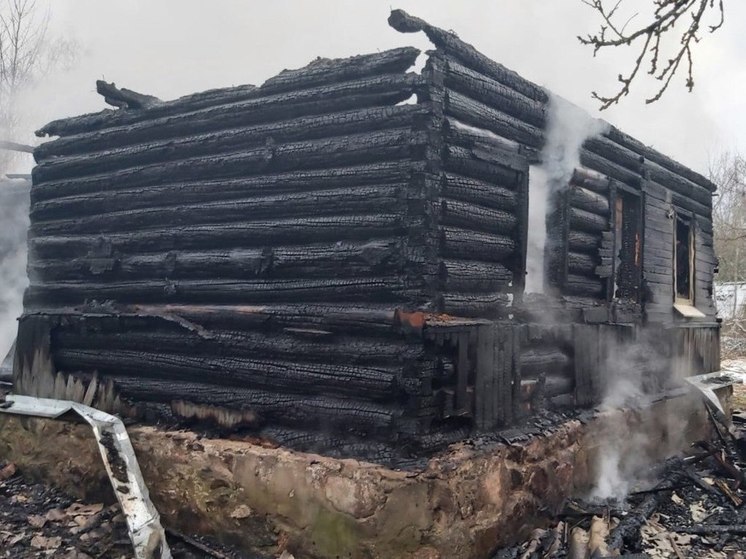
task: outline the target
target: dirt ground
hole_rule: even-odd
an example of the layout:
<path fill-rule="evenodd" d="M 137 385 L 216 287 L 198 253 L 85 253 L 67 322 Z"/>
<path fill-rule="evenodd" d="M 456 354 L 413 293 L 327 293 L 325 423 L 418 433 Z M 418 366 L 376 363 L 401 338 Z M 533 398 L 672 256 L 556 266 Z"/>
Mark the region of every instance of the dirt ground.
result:
<path fill-rule="evenodd" d="M 40 484 L 28 483 L 12 464 L 0 464 L 0 557 L 19 559 L 43 558 L 54 559 L 131 559 L 133 555 L 125 521 L 117 504 L 106 506 L 102 503 L 91 503 L 74 499 L 52 488 Z M 171 534 L 169 540 L 174 559 L 250 559 L 248 556 L 206 540 Z"/>

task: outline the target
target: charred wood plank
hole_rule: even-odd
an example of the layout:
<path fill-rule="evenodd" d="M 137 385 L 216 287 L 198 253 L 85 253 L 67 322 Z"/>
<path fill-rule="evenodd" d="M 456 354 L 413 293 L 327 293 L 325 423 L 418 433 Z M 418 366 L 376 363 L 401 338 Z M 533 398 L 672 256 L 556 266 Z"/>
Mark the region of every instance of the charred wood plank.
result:
<path fill-rule="evenodd" d="M 599 233 L 608 229 L 609 225 L 608 218 L 574 207 L 570 207 L 568 211 L 569 215 L 569 225 L 572 230 L 594 233 Z"/>
<path fill-rule="evenodd" d="M 580 186 L 571 186 L 569 190 L 569 201 L 571 205 L 582 210 L 588 211 L 598 215 L 605 216 L 609 216 L 609 201 L 607 197 L 587 189 Z"/>
<path fill-rule="evenodd" d="M 573 274 L 569 274 L 563 285 L 563 290 L 569 294 L 592 297 L 600 297 L 603 293 L 603 282 L 598 278 L 591 278 Z"/>
<path fill-rule="evenodd" d="M 251 85 L 217 89 L 189 95 L 140 111 L 107 111 L 71 118 L 59 119 L 48 124 L 37 132 L 37 136 L 67 136 L 101 128 L 117 126 L 125 126 L 151 119 L 195 111 L 207 107 L 232 103 L 265 96 L 269 93 L 276 93 L 330 84 L 382 74 L 394 74 L 403 72 L 411 66 L 419 53 L 417 49 L 410 47 L 403 47 L 382 52 L 342 59 L 338 59 L 326 62 L 323 72 L 321 66 L 312 62 L 305 68 L 283 72 L 274 78 L 270 78 L 261 88 Z"/>
<path fill-rule="evenodd" d="M 392 10 L 388 21 L 393 28 L 403 33 L 409 33 L 423 31 L 434 44 L 461 61 L 467 66 L 484 74 L 530 98 L 543 103 L 548 102 L 548 96 L 544 89 L 523 78 L 516 73 L 495 62 L 479 52 L 471 45 L 459 39 L 454 33 L 450 33 L 429 24 L 421 19 L 411 16 L 402 10 Z"/>
<path fill-rule="evenodd" d="M 502 210 L 513 210 L 517 204 L 517 193 L 507 188 L 476 179 L 458 175 L 453 173 L 445 173 L 444 177 L 442 194 L 447 197 Z"/>
<path fill-rule="evenodd" d="M 502 187 L 509 188 L 515 188 L 518 180 L 518 172 L 514 170 L 486 159 L 480 159 L 475 153 L 468 149 L 455 146 L 447 146 L 445 156 L 445 167 L 446 171 L 450 171 L 463 176 L 496 184 Z"/>
<path fill-rule="evenodd" d="M 536 148 L 541 148 L 543 141 L 543 136 L 541 130 L 533 126 L 471 98 L 451 90 L 446 90 L 445 107 L 446 113 L 455 117 L 467 124 L 481 128 L 485 128 L 506 139 Z"/>
<path fill-rule="evenodd" d="M 524 122 L 543 129 L 546 123 L 545 104 L 541 102 L 524 95 L 513 88 L 504 85 L 498 81 L 480 72 L 470 69 L 451 57 L 445 58 L 447 72 L 445 78 L 445 85 L 454 90 L 486 104 Z"/>
<path fill-rule="evenodd" d="M 130 375 L 151 378 L 171 379 L 176 382 L 207 382 L 218 385 L 264 389 L 297 394 L 347 394 L 368 399 L 392 397 L 398 392 L 397 378 L 398 372 L 397 367 L 347 365 L 343 364 L 277 361 L 254 358 L 241 358 L 228 355 L 217 356 L 185 354 L 168 354 L 153 350 L 147 351 L 113 350 L 87 350 L 67 347 L 58 349 L 55 353 L 55 361 L 62 370 L 96 370 L 108 376 Z"/>
<path fill-rule="evenodd" d="M 192 112 L 156 118 L 133 124 L 109 128 L 99 131 L 69 138 L 70 143 L 79 144 L 81 149 L 95 151 L 98 144 L 122 146 L 171 138 L 176 138 L 214 131 L 255 125 L 311 115 L 315 115 L 381 106 L 393 105 L 410 97 L 421 85 L 421 77 L 413 74 L 391 74 L 299 91 L 211 107 Z M 40 160 L 45 155 L 43 151 L 38 153 Z"/>
<path fill-rule="evenodd" d="M 502 264 L 468 260 L 460 260 L 453 259 L 440 261 L 440 278 L 446 291 L 461 292 L 475 292 L 496 291 L 507 287 L 513 278 L 512 272 Z"/>
<path fill-rule="evenodd" d="M 441 199 L 441 208 L 440 223 L 488 233 L 509 234 L 514 230 L 517 224 L 517 218 L 512 214 L 508 212 L 462 201 L 446 199 Z"/>
<path fill-rule="evenodd" d="M 404 231 L 401 216 L 397 214 L 374 214 L 376 215 L 330 216 L 283 220 L 268 220 L 243 223 L 208 225 L 198 225 L 109 234 L 105 237 L 94 235 L 60 236 L 33 236 L 33 225 L 29 242 L 29 248 L 36 258 L 78 257 L 91 254 L 122 252 L 161 252 L 173 250 L 247 248 L 270 244 L 297 243 L 298 239 L 305 239 L 308 243 L 350 240 L 364 240 L 397 236 Z M 474 234 L 465 239 L 457 233 L 453 242 L 462 239 L 468 243 Z M 512 250 L 512 244 L 506 243 L 506 249 Z M 499 240 L 492 244 L 500 245 Z"/>
<path fill-rule="evenodd" d="M 567 368 L 570 363 L 570 359 L 566 353 L 556 348 L 535 348 L 522 351 L 519 358 L 523 379 L 535 379 L 542 375 L 548 375 L 555 374 Z"/>
<path fill-rule="evenodd" d="M 248 216 L 255 220 L 296 218 L 306 216 L 370 214 L 375 212 L 394 213 L 401 208 L 406 184 L 381 186 L 364 186 L 341 189 L 278 194 L 253 198 L 182 205 L 178 199 L 173 201 L 174 206 L 137 209 L 127 208 L 114 212 L 48 221 L 35 220 L 33 230 L 36 235 L 63 235 L 144 230 L 156 224 L 161 227 L 244 222 Z M 510 230 L 512 216 L 498 210 L 487 210 L 474 217 L 476 223 L 482 223 L 484 227 L 500 224 L 504 230 Z M 457 206 L 451 210 L 455 219 L 462 215 L 464 209 Z"/>
<path fill-rule="evenodd" d="M 581 275 L 592 275 L 595 273 L 598 262 L 597 258 L 591 255 L 582 253 L 569 252 L 567 258 L 568 271 L 571 273 Z"/>
<path fill-rule="evenodd" d="M 453 227 L 440 227 L 442 254 L 446 256 L 492 262 L 500 262 L 513 253 L 515 249 L 515 241 L 508 237 L 476 232 L 470 230 Z"/>
<path fill-rule="evenodd" d="M 357 165 L 385 160 L 416 158 L 424 152 L 425 133 L 414 132 L 409 128 L 397 128 L 389 130 L 323 139 L 294 142 L 249 149 L 233 153 L 203 156 L 136 167 L 82 177 L 73 177 L 40 183 L 39 168 L 35 168 L 32 202 L 63 196 L 139 186 L 184 180 L 227 178 L 295 170 Z"/>
<path fill-rule="evenodd" d="M 424 363 L 425 351 L 421 343 L 407 341 L 403 339 L 392 339 L 335 334 L 331 338 L 318 341 L 303 336 L 301 332 L 246 330 L 210 330 L 208 337 L 180 328 L 165 329 L 163 325 L 155 326 L 151 320 L 146 322 L 142 319 L 99 319 L 96 323 L 98 329 L 90 331 L 67 328 L 55 331 L 53 335 L 53 342 L 57 347 L 66 349 L 99 350 L 104 346 L 108 349 L 147 352 L 157 348 L 159 352 L 176 354 L 188 351 L 195 355 L 227 355 L 257 359 L 269 359 L 275 361 L 333 363 L 352 365 L 363 364 L 395 364 Z"/>
<path fill-rule="evenodd" d="M 596 254 L 601 241 L 601 236 L 578 231 L 571 230 L 568 235 L 568 245 L 570 250 L 579 252 Z"/>
<path fill-rule="evenodd" d="M 444 292 L 439 296 L 440 301 L 439 306 L 442 312 L 456 316 L 480 318 L 493 318 L 499 315 L 510 304 L 510 295 L 503 293 L 472 293 Z"/>
<path fill-rule="evenodd" d="M 86 281 L 59 281 L 52 283 L 33 283 L 27 290 L 25 297 L 29 304 L 55 305 L 80 304 L 93 300 L 112 300 L 121 303 L 173 302 L 216 303 L 240 303 L 257 304 L 273 302 L 329 302 L 333 301 L 346 302 L 412 303 L 416 297 L 415 286 L 406 287 L 399 276 L 384 277 L 316 279 L 264 280 L 142 280 L 118 281 L 114 283 L 94 283 Z"/>
<path fill-rule="evenodd" d="M 121 146 L 121 134 L 110 134 L 110 139 L 101 138 L 95 143 L 96 152 L 79 155 L 55 156 L 46 160 L 41 159 L 34 172 L 37 181 L 48 181 L 71 176 L 85 176 L 102 172 L 111 173 L 119 169 L 222 153 L 229 153 L 265 145 L 269 142 L 282 143 L 354 134 L 364 132 L 412 126 L 415 118 L 425 114 L 426 108 L 419 105 L 401 105 L 403 106 L 378 107 L 310 116 L 245 127 L 239 127 L 199 134 L 191 133 L 183 137 L 157 141 L 149 140 L 133 145 Z"/>
<path fill-rule="evenodd" d="M 172 205 L 175 199 L 184 204 L 237 199 L 253 196 L 263 196 L 288 192 L 297 192 L 368 185 L 380 185 L 406 182 L 411 172 L 418 170 L 417 164 L 408 160 L 388 161 L 344 167 L 295 171 L 230 179 L 225 179 L 159 183 L 140 187 L 118 190 L 108 190 L 105 196 L 94 196 L 83 194 L 32 202 L 32 221 L 108 212 L 113 208 L 138 209 Z"/>
<path fill-rule="evenodd" d="M 177 401 L 211 405 L 223 408 L 253 411 L 258 415 L 258 421 L 270 421 L 282 425 L 293 425 L 307 427 L 331 425 L 346 429 L 357 427 L 366 429 L 389 430 L 394 427 L 400 411 L 392 407 L 346 398 L 297 394 L 285 394 L 242 387 L 227 387 L 203 383 L 134 377 L 119 376 L 114 379 L 115 386 L 122 396 L 138 401 L 172 402 Z"/>
<path fill-rule="evenodd" d="M 115 276 L 120 280 L 141 278 L 234 279 L 244 279 L 252 277 L 285 278 L 351 277 L 385 272 L 392 273 L 400 270 L 402 250 L 401 241 L 397 239 L 383 239 L 359 242 L 345 242 L 246 249 L 194 251 L 174 251 L 163 253 L 117 255 L 107 259 L 90 255 L 69 259 L 43 260 L 31 260 L 28 269 L 32 282 L 57 280 L 84 279 L 98 281 L 97 276 Z"/>

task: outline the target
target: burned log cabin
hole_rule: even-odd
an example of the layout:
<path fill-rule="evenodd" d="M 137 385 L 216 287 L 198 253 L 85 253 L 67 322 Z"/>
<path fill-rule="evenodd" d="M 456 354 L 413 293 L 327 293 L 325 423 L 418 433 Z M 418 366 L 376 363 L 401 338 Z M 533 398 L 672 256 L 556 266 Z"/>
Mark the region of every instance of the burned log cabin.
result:
<path fill-rule="evenodd" d="M 19 326 L 14 373 L 16 392 L 74 399 L 106 409 L 145 418 L 217 423 L 224 427 L 248 429 L 292 447 L 338 452 L 360 442 L 422 453 L 452 440 L 515 425 L 546 409 L 575 409 L 599 404 L 614 379 L 637 367 L 641 392 L 660 391 L 680 376 L 719 369 L 719 328 L 711 296 L 714 271 L 711 210 L 714 183 L 605 122 L 578 144 L 574 166 L 549 180 L 547 144 L 571 140 L 552 131 L 553 112 L 565 102 L 477 51 L 455 35 L 396 9 L 388 22 L 400 32 L 425 32 L 434 46 L 421 73 L 411 70 L 419 51 L 408 47 L 344 59 L 318 59 L 302 69 L 284 71 L 261 85 L 212 90 L 165 102 L 99 81 L 98 90 L 117 109 L 50 122 L 37 135 L 53 138 L 35 149 L 29 241 L 29 285 Z M 526 293 L 530 236 L 545 227 L 538 290 Z M 547 205 L 536 228 L 529 210 L 540 202 Z"/>

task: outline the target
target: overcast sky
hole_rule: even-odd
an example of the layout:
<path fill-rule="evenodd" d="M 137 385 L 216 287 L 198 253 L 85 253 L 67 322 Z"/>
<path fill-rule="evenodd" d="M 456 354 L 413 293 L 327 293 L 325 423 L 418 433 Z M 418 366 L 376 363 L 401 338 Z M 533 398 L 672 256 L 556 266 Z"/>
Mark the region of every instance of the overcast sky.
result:
<path fill-rule="evenodd" d="M 388 0 L 262 0 L 130 0 L 124 1 L 84 0 L 53 0 L 49 34 L 74 38 L 82 46 L 82 54 L 74 70 L 50 77 L 26 98 L 33 110 L 28 126 L 36 128 L 53 118 L 100 110 L 106 105 L 95 92 L 94 80 L 103 78 L 118 85 L 167 99 L 210 88 L 261 82 L 284 68 L 298 68 L 316 57 L 342 57 L 405 45 L 430 48 L 424 35 L 399 34 L 387 25 L 388 10 L 399 7 L 446 29 L 451 29 L 485 54 L 597 115 L 597 103 L 590 98 L 590 91 L 612 92 L 617 75 L 636 53 L 631 50 L 593 58 L 589 49 L 580 45 L 575 36 L 593 31 L 598 26 L 594 13 L 579 0 L 494 0 L 488 1 Z M 746 149 L 746 1 L 726 0 L 727 17 L 725 27 L 699 44 L 695 53 L 695 93 L 687 93 L 680 76 L 660 103 L 645 107 L 643 88 L 600 116 L 649 144 L 699 170 L 705 170 L 709 155 L 724 149 Z M 649 5 L 651 0 L 626 0 L 630 7 Z"/>

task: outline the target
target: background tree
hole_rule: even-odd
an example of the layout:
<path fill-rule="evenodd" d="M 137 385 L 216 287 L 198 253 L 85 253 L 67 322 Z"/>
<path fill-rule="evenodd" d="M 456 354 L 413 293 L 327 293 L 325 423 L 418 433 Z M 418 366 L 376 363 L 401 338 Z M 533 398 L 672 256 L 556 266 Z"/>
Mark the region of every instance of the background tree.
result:
<path fill-rule="evenodd" d="M 632 83 L 638 78 L 641 70 L 660 82 L 656 94 L 646 100 L 647 104 L 659 100 L 668 88 L 674 76 L 681 71 L 685 72 L 685 85 L 690 92 L 694 87 L 693 64 L 693 47 L 700 41 L 703 31 L 714 33 L 723 25 L 725 14 L 723 0 L 649 0 L 648 12 L 642 15 L 638 12 L 625 13 L 624 8 L 629 5 L 623 0 L 580 0 L 598 13 L 602 21 L 599 30 L 593 34 L 578 38 L 580 42 L 593 48 L 594 57 L 601 50 L 624 46 L 637 46 L 638 52 L 631 71 L 626 74 L 619 74 L 620 89 L 614 94 L 606 97 L 594 91 L 592 95 L 601 103 L 601 111 L 618 102 L 629 93 Z"/>
<path fill-rule="evenodd" d="M 74 41 L 59 38 L 54 40 L 48 36 L 49 11 L 48 5 L 39 5 L 36 0 L 0 0 L 0 140 L 17 140 L 22 131 L 20 129 L 22 117 L 19 99 L 24 89 L 32 86 L 52 69 L 61 66 L 69 66 L 74 60 L 77 49 Z M 3 150 L 0 154 L 0 174 L 5 173 L 16 155 L 12 152 Z"/>
<path fill-rule="evenodd" d="M 716 252 L 720 260 L 720 265 L 718 278 L 720 282 L 742 281 L 746 279 L 746 159 L 741 153 L 725 152 L 709 161 L 709 178 L 718 185 L 717 195 L 713 199 L 713 223 Z"/>

